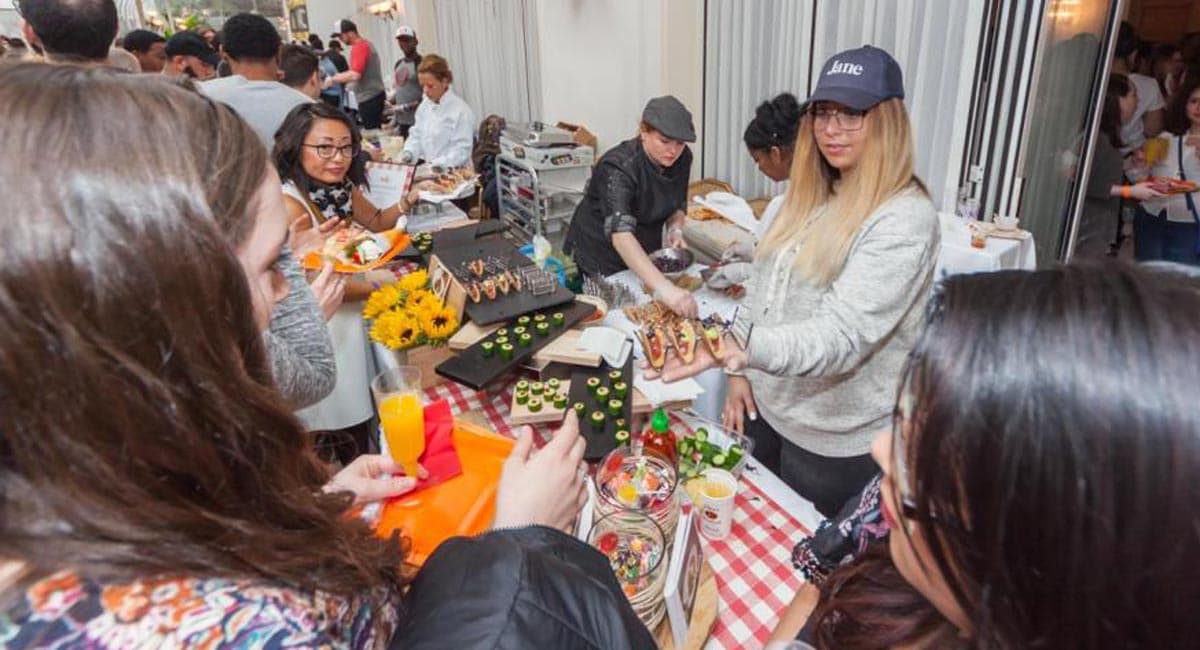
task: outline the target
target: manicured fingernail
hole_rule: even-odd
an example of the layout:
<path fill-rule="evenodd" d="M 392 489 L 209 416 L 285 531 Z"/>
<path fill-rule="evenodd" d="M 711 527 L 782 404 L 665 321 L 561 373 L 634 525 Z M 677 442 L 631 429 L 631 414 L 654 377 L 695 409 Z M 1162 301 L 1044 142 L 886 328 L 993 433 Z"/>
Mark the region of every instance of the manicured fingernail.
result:
<path fill-rule="evenodd" d="M 756 412 L 751 411 L 749 414 L 750 418 L 753 422 L 757 420 L 757 416 Z"/>

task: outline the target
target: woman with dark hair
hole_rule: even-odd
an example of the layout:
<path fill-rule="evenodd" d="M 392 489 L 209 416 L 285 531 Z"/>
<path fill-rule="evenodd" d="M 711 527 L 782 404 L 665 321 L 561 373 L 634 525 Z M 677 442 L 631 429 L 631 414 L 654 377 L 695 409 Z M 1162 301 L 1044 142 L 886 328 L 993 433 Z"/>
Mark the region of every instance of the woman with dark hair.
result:
<path fill-rule="evenodd" d="M 299 105 L 288 114 L 276 135 L 273 156 L 275 167 L 282 181 L 284 200 L 289 219 L 300 237 L 311 237 L 314 232 L 325 234 L 338 227 L 349 227 L 380 231 L 403 225 L 403 215 L 411 206 L 411 196 L 386 209 L 375 208 L 362 194 L 368 185 L 359 129 L 347 114 L 327 104 L 318 102 Z M 370 448 L 373 431 L 369 425 L 374 413 L 369 386 L 371 376 L 370 345 L 361 323 L 361 302 L 372 290 L 371 284 L 351 279 L 346 283 L 344 303 L 328 321 L 329 333 L 333 340 L 336 365 L 336 382 L 331 393 L 320 402 L 298 412 L 299 416 L 322 440 L 343 463 Z"/>
<path fill-rule="evenodd" d="M 1135 220 L 1135 255 L 1138 260 L 1164 260 L 1200 266 L 1200 193 L 1184 191 L 1145 201 Z M 1170 134 L 1165 158 L 1153 166 L 1150 173 L 1154 177 L 1200 183 L 1200 78 L 1187 80 L 1168 106 L 1165 119 L 1166 129 Z"/>
<path fill-rule="evenodd" d="M 756 108 L 755 115 L 744 131 L 743 140 L 751 156 L 762 173 L 773 181 L 782 182 L 788 179 L 791 166 L 793 150 L 800 119 L 802 115 L 801 107 L 795 96 L 790 93 L 781 93 L 772 99 L 762 103 Z"/>
<path fill-rule="evenodd" d="M 790 93 L 783 93 L 757 106 L 754 117 L 745 129 L 743 140 L 751 156 L 762 173 L 776 183 L 789 179 L 797 133 L 802 115 L 802 108 L 796 98 Z M 760 217 L 758 235 L 765 233 L 783 201 L 783 194 L 771 201 Z"/>
<path fill-rule="evenodd" d="M 1088 187 L 1073 254 L 1075 258 L 1100 257 L 1115 254 L 1112 245 L 1118 235 L 1119 212 L 1122 198 L 1143 201 L 1163 196 L 1150 181 L 1145 181 L 1134 184 L 1122 184 L 1125 174 L 1125 159 L 1119 152 L 1124 145 L 1121 139 L 1121 125 L 1131 118 L 1137 103 L 1137 89 L 1123 74 L 1112 74 L 1109 78 L 1100 119 L 1100 136 L 1096 142 Z"/>
<path fill-rule="evenodd" d="M 821 648 L 936 647 L 1005 648 L 1191 648 L 1199 637 L 1200 498 L 1200 405 L 1193 392 L 1200 378 L 1200 277 L 1179 267 L 1149 269 L 1115 264 L 1100 266 L 1074 265 L 1053 270 L 952 276 L 931 301 L 924 329 L 904 370 L 892 431 L 877 438 L 872 453 L 883 469 L 882 504 L 892 530 L 886 553 L 861 558 L 835 572 L 827 581 L 809 627 Z"/>
<path fill-rule="evenodd" d="M 288 233 L 278 181 L 251 129 L 226 107 L 153 76 L 44 64 L 20 64 L 0 69 L 0 101 L 6 108 L 6 129 L 0 131 L 0 189 L 13 209 L 0 215 L 0 236 L 10 248 L 0 263 L 0 386 L 0 410 L 6 419 L 0 438 L 0 628 L 5 648 L 78 647 L 382 647 L 401 621 L 404 635 L 418 634 L 423 623 L 403 613 L 434 610 L 455 628 L 441 637 L 451 648 L 488 633 L 514 647 L 647 647 L 651 643 L 599 553 L 552 529 L 570 525 L 587 493 L 578 466 L 585 446 L 573 418 L 537 453 L 526 431 L 503 467 L 496 504 L 495 531 L 477 540 L 453 540 L 431 557 L 418 575 L 429 584 L 456 584 L 472 610 L 427 588 L 414 587 L 400 608 L 401 591 L 411 579 L 399 539 L 379 540 L 351 505 L 411 491 L 416 477 L 393 477 L 400 468 L 385 457 L 364 457 L 333 476 L 316 457 L 274 386 L 259 335 L 274 305 L 287 290 L 274 265 Z M 534 606 L 558 623 L 530 631 L 523 621 Z M 140 155 L 114 167 L 108 152 L 131 145 Z M 469 565 L 496 578 L 472 584 L 458 568 Z M 500 630 L 481 629 L 481 619 L 496 611 Z M 221 160 L 217 176 L 204 173 L 207 160 Z M 515 598 L 486 600 L 480 593 L 488 589 Z M 498 570 L 522 568 L 519 581 Z M 37 155 L 48 143 L 59 156 Z"/>

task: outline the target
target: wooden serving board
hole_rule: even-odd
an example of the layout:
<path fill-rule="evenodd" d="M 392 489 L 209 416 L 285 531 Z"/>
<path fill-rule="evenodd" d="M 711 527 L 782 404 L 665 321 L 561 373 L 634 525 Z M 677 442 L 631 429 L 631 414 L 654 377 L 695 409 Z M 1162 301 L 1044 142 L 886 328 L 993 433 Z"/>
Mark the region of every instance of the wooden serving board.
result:
<path fill-rule="evenodd" d="M 544 405 L 542 410 L 537 413 L 530 412 L 525 405 L 516 404 L 514 395 L 511 405 L 509 420 L 512 425 L 536 424 L 560 421 L 564 415 L 565 409 L 555 409 L 552 404 Z M 633 414 L 643 414 L 652 412 L 655 408 L 645 397 L 641 392 L 634 388 L 632 392 L 632 401 L 631 406 Z M 691 402 L 671 402 L 661 406 L 667 410 L 679 410 L 689 406 Z M 560 390 L 570 394 L 570 380 L 562 381 Z M 581 427 L 587 423 L 581 423 Z"/>
<path fill-rule="evenodd" d="M 600 354 L 578 350 L 578 342 L 583 333 L 577 329 L 571 329 L 552 341 L 534 355 L 533 363 L 539 365 L 555 362 L 593 367 L 600 365 L 601 358 Z M 459 351 L 464 350 L 487 337 L 500 327 L 500 324 L 481 326 L 469 321 L 449 340 L 448 344 L 451 350 Z"/>
<path fill-rule="evenodd" d="M 656 632 L 655 636 L 661 650 L 700 650 L 707 640 L 717 617 L 719 606 L 717 584 L 714 572 L 706 559 L 701 570 L 700 583 L 695 596 L 687 640 L 684 648 L 676 648 L 670 626 L 669 618 L 665 615 Z"/>

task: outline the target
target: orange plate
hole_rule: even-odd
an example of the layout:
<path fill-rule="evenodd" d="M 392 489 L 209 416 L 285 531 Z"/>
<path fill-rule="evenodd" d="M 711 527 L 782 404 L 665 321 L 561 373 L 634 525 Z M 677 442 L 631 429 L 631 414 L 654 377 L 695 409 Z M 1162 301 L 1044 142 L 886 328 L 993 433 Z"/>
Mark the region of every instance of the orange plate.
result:
<path fill-rule="evenodd" d="M 402 530 L 402 535 L 411 540 L 412 549 L 407 561 L 419 567 L 443 541 L 451 537 L 476 535 L 487 529 L 494 515 L 496 491 L 503 463 L 511 451 L 515 441 L 455 418 L 453 435 L 455 446 L 462 464 L 462 474 L 445 482 L 412 495 L 391 500 L 384 505 L 375 531 L 382 537 L 388 536 L 396 529 Z"/>
<path fill-rule="evenodd" d="M 1184 180 L 1171 177 L 1153 177 L 1149 180 L 1160 191 L 1169 194 L 1178 194 L 1189 193 L 1197 191 L 1200 187 L 1196 182 L 1188 180 Z"/>
<path fill-rule="evenodd" d="M 391 240 L 391 245 L 380 258 L 366 265 L 359 265 L 347 264 L 340 261 L 334 261 L 334 272 L 350 274 L 361 273 L 373 270 L 385 264 L 395 257 L 409 245 L 411 238 L 399 228 L 379 233 Z M 320 251 L 311 251 L 302 259 L 302 266 L 309 270 L 319 270 L 323 267 L 325 260 Z"/>

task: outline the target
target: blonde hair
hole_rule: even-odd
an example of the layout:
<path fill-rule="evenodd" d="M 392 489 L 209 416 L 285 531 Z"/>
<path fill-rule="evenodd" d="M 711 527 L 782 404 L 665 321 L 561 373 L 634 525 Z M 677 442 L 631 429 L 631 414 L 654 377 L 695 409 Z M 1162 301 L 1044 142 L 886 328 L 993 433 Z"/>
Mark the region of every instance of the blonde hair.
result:
<path fill-rule="evenodd" d="M 853 173 L 845 178 L 823 158 L 815 142 L 812 116 L 806 112 L 800 120 L 790 174 L 790 184 L 779 214 L 768 229 L 755 255 L 758 260 L 799 243 L 800 247 L 794 263 L 797 270 L 811 282 L 819 286 L 829 286 L 840 272 L 858 229 L 877 208 L 897 193 L 914 184 L 924 193 L 926 189 L 914 175 L 911 126 L 901 99 L 889 99 L 873 107 L 864 119 L 864 128 L 868 129 L 863 152 Z M 822 207 L 830 211 L 821 218 Z"/>

